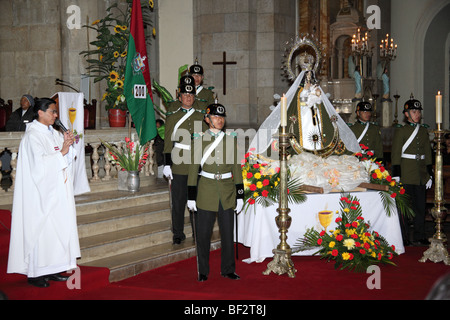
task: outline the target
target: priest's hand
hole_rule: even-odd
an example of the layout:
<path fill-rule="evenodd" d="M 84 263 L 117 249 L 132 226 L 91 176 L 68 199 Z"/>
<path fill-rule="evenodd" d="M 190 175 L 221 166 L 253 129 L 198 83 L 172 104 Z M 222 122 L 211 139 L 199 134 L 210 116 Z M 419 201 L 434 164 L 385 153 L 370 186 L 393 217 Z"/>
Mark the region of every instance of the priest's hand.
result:
<path fill-rule="evenodd" d="M 65 132 L 64 133 L 64 140 L 63 145 L 61 151 L 62 155 L 66 155 L 69 151 L 70 146 L 74 143 L 74 137 L 72 132 L 68 131 L 67 131 Z"/>

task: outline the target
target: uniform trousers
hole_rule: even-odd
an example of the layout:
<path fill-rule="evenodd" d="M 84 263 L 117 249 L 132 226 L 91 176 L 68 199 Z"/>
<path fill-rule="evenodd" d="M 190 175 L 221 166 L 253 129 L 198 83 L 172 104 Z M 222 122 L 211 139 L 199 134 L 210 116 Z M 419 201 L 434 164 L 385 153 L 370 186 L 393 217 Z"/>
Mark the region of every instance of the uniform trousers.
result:
<path fill-rule="evenodd" d="M 426 185 L 411 185 L 405 184 L 403 186 L 407 195 L 409 195 L 411 203 L 411 206 L 415 214 L 413 221 L 414 226 L 413 231 L 413 241 L 418 241 L 426 238 L 425 231 L 426 200 Z M 405 216 L 401 216 L 401 224 L 403 236 L 403 240 L 409 240 L 410 229 L 409 226 L 409 222 Z"/>
<path fill-rule="evenodd" d="M 183 241 L 186 237 L 184 233 L 184 217 L 186 208 L 187 198 L 187 185 L 188 175 L 183 175 L 173 174 L 173 178 L 171 182 L 171 195 L 172 199 L 171 204 L 172 225 L 173 239 L 177 239 Z"/>
<path fill-rule="evenodd" d="M 209 260 L 211 239 L 214 225 L 217 216 L 221 237 L 221 273 L 224 274 L 235 273 L 234 244 L 233 240 L 234 230 L 234 210 L 232 209 L 223 210 L 222 206 L 219 201 L 218 212 L 208 211 L 198 208 L 195 218 L 196 237 L 198 270 L 199 274 L 205 275 L 209 275 Z"/>

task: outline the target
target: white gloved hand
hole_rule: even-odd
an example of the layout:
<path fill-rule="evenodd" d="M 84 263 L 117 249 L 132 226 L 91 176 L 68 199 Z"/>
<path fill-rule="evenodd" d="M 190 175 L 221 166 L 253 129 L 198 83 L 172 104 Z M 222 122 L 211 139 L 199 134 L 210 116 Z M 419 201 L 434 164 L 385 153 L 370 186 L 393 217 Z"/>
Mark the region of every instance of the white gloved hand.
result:
<path fill-rule="evenodd" d="M 196 202 L 195 200 L 188 200 L 187 202 L 187 206 L 190 211 L 197 211 Z"/>
<path fill-rule="evenodd" d="M 237 199 L 236 201 L 236 205 L 235 210 L 237 213 L 238 214 L 242 211 L 244 204 L 244 203 L 243 199 Z"/>
<path fill-rule="evenodd" d="M 430 177 L 430 178 L 426 184 L 426 189 L 430 189 L 432 186 L 432 177 Z"/>
<path fill-rule="evenodd" d="M 164 165 L 163 171 L 163 175 L 168 179 L 172 180 L 173 178 L 172 171 L 170 166 L 166 165 L 165 167 Z"/>
<path fill-rule="evenodd" d="M 395 180 L 398 184 L 400 181 L 400 177 L 396 176 L 398 177 L 392 177 L 392 180 Z"/>

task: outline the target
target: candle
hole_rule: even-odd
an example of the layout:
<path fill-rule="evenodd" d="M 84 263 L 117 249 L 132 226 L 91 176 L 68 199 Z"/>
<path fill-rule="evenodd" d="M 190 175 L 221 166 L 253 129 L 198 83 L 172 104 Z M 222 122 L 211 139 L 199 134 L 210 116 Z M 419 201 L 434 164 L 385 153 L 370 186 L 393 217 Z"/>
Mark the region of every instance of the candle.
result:
<path fill-rule="evenodd" d="M 441 124 L 442 122 L 442 96 L 439 91 L 437 96 L 436 97 L 436 123 Z"/>
<path fill-rule="evenodd" d="M 287 125 L 287 99 L 284 93 L 283 96 L 281 99 L 281 125 L 282 127 L 286 127 Z"/>

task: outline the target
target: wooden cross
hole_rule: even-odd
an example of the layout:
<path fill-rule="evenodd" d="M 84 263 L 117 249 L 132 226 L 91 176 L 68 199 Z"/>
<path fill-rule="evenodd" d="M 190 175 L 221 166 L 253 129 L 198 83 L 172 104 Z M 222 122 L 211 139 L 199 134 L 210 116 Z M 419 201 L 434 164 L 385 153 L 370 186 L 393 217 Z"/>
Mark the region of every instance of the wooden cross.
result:
<path fill-rule="evenodd" d="M 226 65 L 235 65 L 238 63 L 235 61 L 227 61 L 226 58 L 226 53 L 224 50 L 223 55 L 223 61 L 218 62 L 214 62 L 211 64 L 216 65 L 222 65 L 223 67 L 223 95 L 226 95 Z"/>

